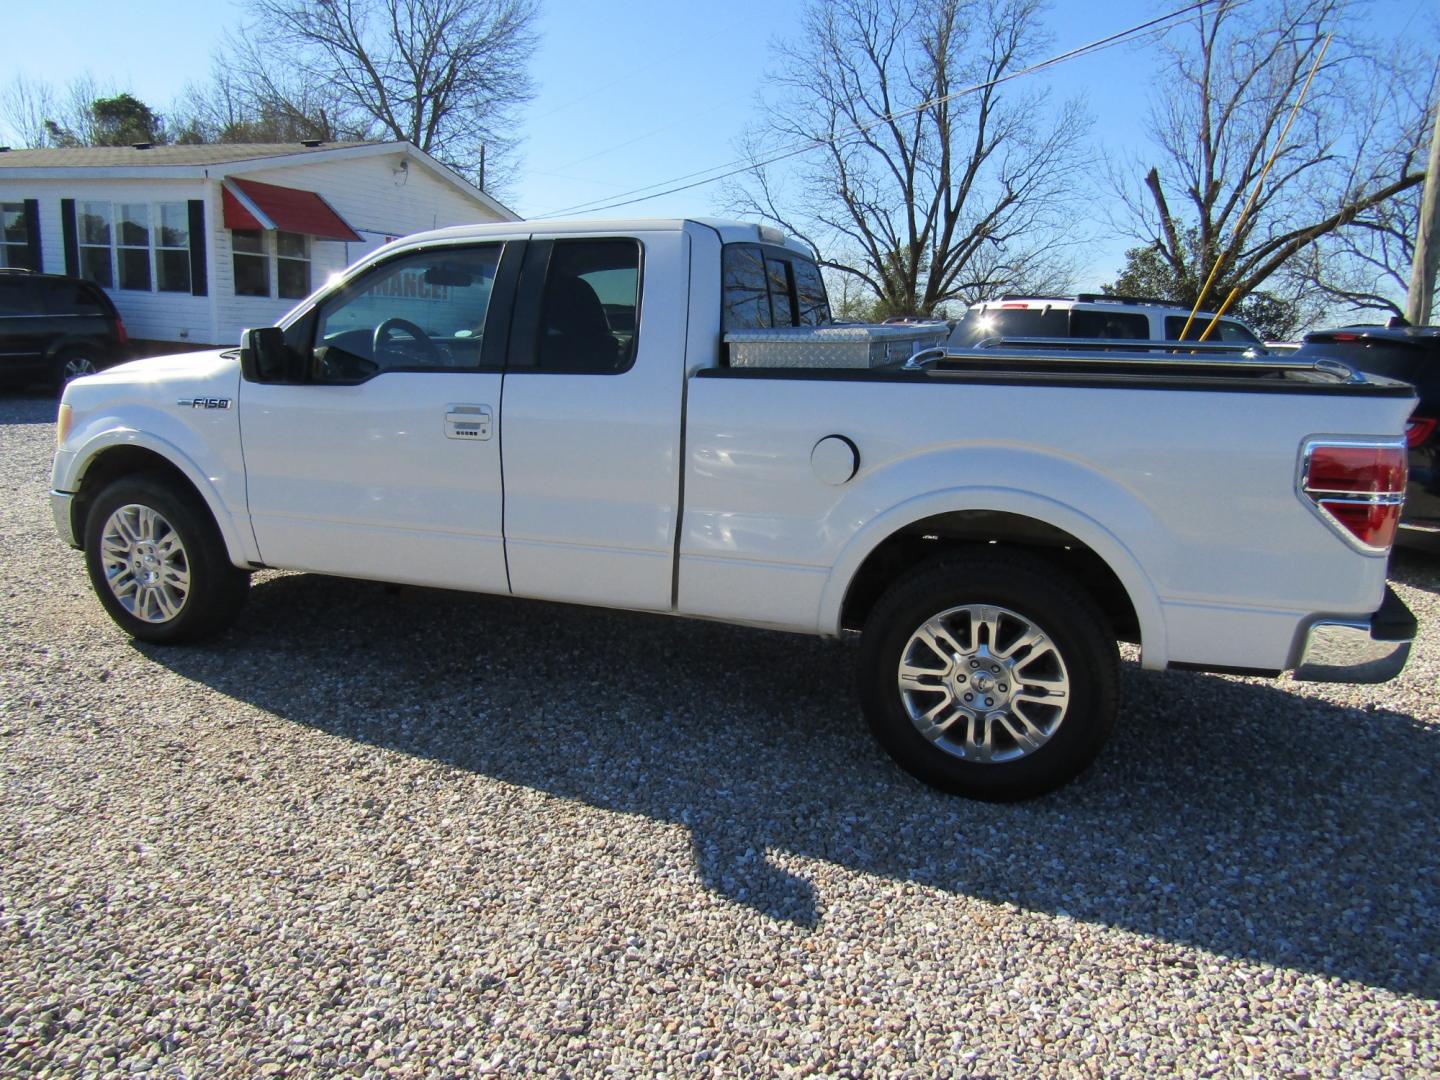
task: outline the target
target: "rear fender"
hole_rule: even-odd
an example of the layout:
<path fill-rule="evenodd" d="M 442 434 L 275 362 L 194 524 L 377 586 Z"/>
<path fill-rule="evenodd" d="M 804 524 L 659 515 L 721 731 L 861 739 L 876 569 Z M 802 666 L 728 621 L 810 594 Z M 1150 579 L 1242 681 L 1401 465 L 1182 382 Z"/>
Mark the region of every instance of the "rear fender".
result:
<path fill-rule="evenodd" d="M 947 488 L 905 500 L 870 520 L 840 552 L 821 596 L 819 627 L 824 634 L 840 634 L 841 614 L 847 591 L 866 558 L 891 536 L 929 517 L 960 511 L 996 511 L 1027 517 L 1065 531 L 1092 550 L 1114 573 L 1126 591 L 1137 616 L 1141 633 L 1143 667 L 1151 669 L 1165 668 L 1169 658 L 1163 614 L 1156 589 L 1137 558 L 1123 542 L 1095 518 L 1059 500 L 1023 490 L 1003 487 L 972 486 Z M 1124 516 L 1149 519 L 1149 513 L 1129 499 Z M 1111 489 L 1111 498 L 1121 489 Z"/>

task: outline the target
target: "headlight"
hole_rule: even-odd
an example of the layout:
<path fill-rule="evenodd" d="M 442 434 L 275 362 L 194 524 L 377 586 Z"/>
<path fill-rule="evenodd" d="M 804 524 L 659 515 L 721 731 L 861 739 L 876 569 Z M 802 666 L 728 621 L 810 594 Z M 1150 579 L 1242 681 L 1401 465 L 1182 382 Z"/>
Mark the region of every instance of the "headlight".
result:
<path fill-rule="evenodd" d="M 59 407 L 56 424 L 56 443 L 57 449 L 63 446 L 71 429 L 73 421 L 73 409 L 68 403 L 62 403 Z"/>

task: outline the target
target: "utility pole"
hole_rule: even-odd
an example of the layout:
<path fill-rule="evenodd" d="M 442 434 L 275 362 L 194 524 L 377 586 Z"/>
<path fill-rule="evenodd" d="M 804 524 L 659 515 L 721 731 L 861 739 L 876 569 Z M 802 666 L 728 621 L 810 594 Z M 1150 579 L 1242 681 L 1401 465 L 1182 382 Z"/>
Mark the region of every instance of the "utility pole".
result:
<path fill-rule="evenodd" d="M 479 150 L 478 186 L 483 192 L 485 184 L 485 169 L 486 165 L 485 158 L 485 145 L 482 141 Z"/>
<path fill-rule="evenodd" d="M 1431 318 L 1437 271 L 1440 266 L 1440 105 L 1437 105 L 1435 123 L 1428 158 L 1410 282 L 1407 297 L 1406 318 L 1413 325 L 1426 325 Z"/>

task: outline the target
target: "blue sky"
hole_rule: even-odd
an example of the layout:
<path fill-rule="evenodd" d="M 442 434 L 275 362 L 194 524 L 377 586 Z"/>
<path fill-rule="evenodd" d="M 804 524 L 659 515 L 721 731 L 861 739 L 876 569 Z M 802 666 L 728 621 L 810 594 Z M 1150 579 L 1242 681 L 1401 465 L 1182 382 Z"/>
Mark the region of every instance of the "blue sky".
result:
<path fill-rule="evenodd" d="M 736 157 L 735 140 L 756 115 L 755 96 L 773 59 L 772 42 L 795 35 L 802 10 L 798 0 L 731 0 L 702 4 L 637 0 L 628 3 L 545 0 L 540 26 L 541 44 L 532 69 L 540 91 L 524 116 L 523 168 L 507 201 L 524 216 L 535 216 L 725 163 Z M 243 4 L 182 0 L 6 0 L 4 23 L 10 42 L 64 42 L 63 47 L 6 50 L 6 70 L 61 85 L 88 70 L 102 82 L 129 90 L 161 113 L 188 80 L 204 80 L 224 29 L 241 22 Z M 1038 77 L 1057 98 L 1083 97 L 1095 121 L 1091 143 L 1102 157 L 1125 159 L 1145 152 L 1143 118 L 1155 53 L 1133 45 L 1079 59 Z M 1048 18 L 1055 53 L 1135 24 L 1180 4 L 1115 0 L 1099 5 L 1079 0 L 1055 0 Z M 1435 48 L 1434 0 L 1377 0 L 1372 5 L 1376 28 L 1421 35 Z M 1127 244 L 1095 220 L 1077 286 L 1090 290 L 1114 275 Z M 709 214 L 719 210 L 719 189 L 710 186 L 642 203 L 625 212 L 644 216 Z"/>

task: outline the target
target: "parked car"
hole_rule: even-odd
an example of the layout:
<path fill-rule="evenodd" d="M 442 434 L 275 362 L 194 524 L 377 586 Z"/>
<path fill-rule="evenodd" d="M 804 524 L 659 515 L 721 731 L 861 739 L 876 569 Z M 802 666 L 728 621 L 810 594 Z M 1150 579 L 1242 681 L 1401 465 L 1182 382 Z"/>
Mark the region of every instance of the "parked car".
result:
<path fill-rule="evenodd" d="M 1412 387 L 1329 363 L 1114 354 L 1073 360 L 1027 349 L 978 359 L 913 348 L 929 327 L 833 327 L 819 269 L 804 248 L 763 226 L 714 221 L 565 221 L 463 227 L 414 235 L 371 254 L 271 327 L 247 331 L 242 348 L 136 361 L 69 383 L 60 406 L 51 498 L 59 535 L 82 551 L 100 604 L 134 638 L 168 644 L 215 634 L 239 614 L 253 569 L 266 567 L 664 613 L 832 637 L 858 631 L 859 701 L 880 743 L 905 769 L 940 788 L 995 800 L 1037 795 L 1076 775 L 1098 753 L 1121 709 L 1118 640 L 1139 642 L 1142 665 L 1369 683 L 1394 677 L 1406 661 L 1416 622 L 1386 582 L 1386 559 L 1399 513 Z"/>
<path fill-rule="evenodd" d="M 103 290 L 91 282 L 64 276 L 0 268 L 0 382 L 12 385 L 39 382 L 61 385 L 80 375 L 93 373 L 123 359 L 128 337 L 121 316 Z"/>
<path fill-rule="evenodd" d="M 1336 358 L 1363 372 L 1389 377 L 1415 385 L 1419 400 L 1406 428 L 1409 451 L 1409 482 L 1397 542 L 1440 552 L 1440 326 L 1399 326 L 1357 325 L 1307 334 L 1294 355 L 1299 358 L 1312 355 Z"/>
<path fill-rule="evenodd" d="M 1081 294 L 1073 297 L 1046 297 L 1010 295 L 969 307 L 952 332 L 948 344 L 951 349 L 970 349 L 994 338 L 1068 338 L 1177 341 L 1192 312 L 1165 301 L 1140 297 Z M 1260 345 L 1260 338 L 1244 323 L 1229 317 L 1221 319 L 1209 342 Z M 1192 324 L 1186 340 L 1198 340 L 1214 313 L 1199 313 Z"/>

